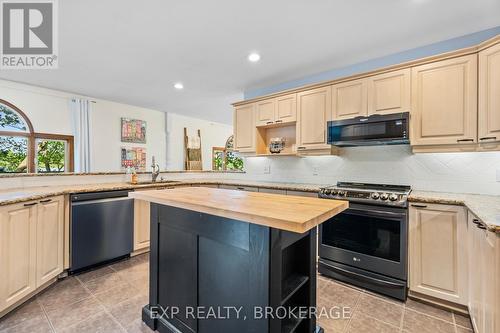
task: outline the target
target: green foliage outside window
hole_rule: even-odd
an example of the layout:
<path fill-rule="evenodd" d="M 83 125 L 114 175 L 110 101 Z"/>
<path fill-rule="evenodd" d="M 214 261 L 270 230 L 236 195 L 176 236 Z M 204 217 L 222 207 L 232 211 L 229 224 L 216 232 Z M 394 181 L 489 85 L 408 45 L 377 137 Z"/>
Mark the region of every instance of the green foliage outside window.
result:
<path fill-rule="evenodd" d="M 26 172 L 27 168 L 27 139 L 20 137 L 5 137 L 1 136 L 0 139 L 0 173 L 15 173 Z"/>
<path fill-rule="evenodd" d="M 40 141 L 38 145 L 37 160 L 37 172 L 63 172 L 65 165 L 65 154 L 66 152 L 65 143 L 61 141 L 53 141 L 48 140 L 44 141 Z"/>

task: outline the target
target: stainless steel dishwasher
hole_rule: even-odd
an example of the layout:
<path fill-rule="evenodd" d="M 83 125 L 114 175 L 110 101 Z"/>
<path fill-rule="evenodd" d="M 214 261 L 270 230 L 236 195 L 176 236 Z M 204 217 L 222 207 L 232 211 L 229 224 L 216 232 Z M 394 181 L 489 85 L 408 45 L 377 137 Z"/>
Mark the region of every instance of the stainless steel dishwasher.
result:
<path fill-rule="evenodd" d="M 134 210 L 133 199 L 128 198 L 128 190 L 115 191 L 74 194 L 70 195 L 71 203 L 71 254 L 70 273 L 74 273 L 103 263 L 129 255 L 133 250 L 133 226 Z"/>

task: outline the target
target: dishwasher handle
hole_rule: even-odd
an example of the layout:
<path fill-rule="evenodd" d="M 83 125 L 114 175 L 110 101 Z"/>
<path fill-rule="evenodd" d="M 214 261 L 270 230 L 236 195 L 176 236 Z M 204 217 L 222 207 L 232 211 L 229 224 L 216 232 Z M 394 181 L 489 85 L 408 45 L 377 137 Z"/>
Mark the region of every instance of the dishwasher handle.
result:
<path fill-rule="evenodd" d="M 95 200 L 108 199 L 115 198 L 128 197 L 128 193 L 132 191 L 129 190 L 120 190 L 116 191 L 96 192 L 87 193 L 71 194 L 70 198 L 71 202 L 93 201 Z"/>

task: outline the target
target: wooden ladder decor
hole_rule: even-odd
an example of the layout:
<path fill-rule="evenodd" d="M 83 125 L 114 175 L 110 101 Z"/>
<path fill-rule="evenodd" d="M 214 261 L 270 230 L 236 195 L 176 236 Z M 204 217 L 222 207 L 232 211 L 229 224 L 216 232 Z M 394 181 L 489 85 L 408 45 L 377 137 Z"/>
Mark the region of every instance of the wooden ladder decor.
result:
<path fill-rule="evenodd" d="M 202 153 L 201 138 L 201 134 L 199 128 L 197 131 L 197 136 L 193 137 L 188 136 L 187 128 L 184 128 L 184 135 L 185 157 L 185 170 L 202 170 Z"/>

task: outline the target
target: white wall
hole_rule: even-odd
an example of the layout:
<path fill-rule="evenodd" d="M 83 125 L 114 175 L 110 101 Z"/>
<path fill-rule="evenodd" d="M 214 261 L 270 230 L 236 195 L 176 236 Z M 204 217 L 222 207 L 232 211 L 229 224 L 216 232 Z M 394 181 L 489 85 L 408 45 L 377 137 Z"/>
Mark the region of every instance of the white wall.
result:
<path fill-rule="evenodd" d="M 153 154 L 162 170 L 184 170 L 184 139 L 183 128 L 188 127 L 189 133 L 194 134 L 197 129 L 201 129 L 203 156 L 203 167 L 206 171 L 211 169 L 211 154 L 213 146 L 223 146 L 228 138 L 232 133 L 232 126 L 170 113 L 166 122 L 167 113 L 140 107 L 86 97 L 93 100 L 92 129 L 92 171 L 120 171 L 120 147 L 145 147 L 147 151 L 148 169 Z M 60 91 L 42 88 L 8 81 L 0 80 L 0 99 L 5 99 L 20 108 L 30 119 L 36 132 L 70 135 L 74 135 L 72 118 L 70 113 L 69 102 L 73 97 L 85 97 Z M 145 145 L 121 142 L 120 131 L 120 117 L 140 119 L 147 121 L 147 141 Z M 166 130 L 166 123 L 168 124 L 168 134 Z"/>
<path fill-rule="evenodd" d="M 475 193 L 500 195 L 500 181 L 496 181 L 500 174 L 500 152 L 412 154 L 409 146 L 382 146 L 378 147 L 361 147 L 342 149 L 342 156 L 323 156 L 299 158 L 295 157 L 250 157 L 245 159 L 245 169 L 247 173 L 241 176 L 248 179 L 266 181 L 289 182 L 301 182 L 328 185 L 334 184 L 338 181 L 348 181 L 412 185 L 414 189 L 421 190 L 452 192 Z M 270 173 L 266 174 L 264 170 L 266 166 L 270 166 Z"/>
<path fill-rule="evenodd" d="M 167 125 L 167 170 L 180 170 L 184 169 L 184 127 L 188 128 L 188 136 L 196 135 L 198 128 L 201 132 L 202 154 L 203 170 L 211 170 L 212 166 L 212 147 L 223 147 L 227 139 L 233 132 L 232 126 L 225 124 L 215 122 L 211 122 L 195 118 L 180 115 L 173 113 L 168 113 L 166 121 Z"/>
<path fill-rule="evenodd" d="M 120 147 L 125 146 L 131 147 L 136 146 L 146 147 L 148 162 L 152 154 L 156 156 L 161 168 L 166 169 L 165 114 L 159 111 L 103 100 L 88 98 L 94 101 L 92 117 L 91 150 L 92 156 L 91 171 L 120 171 Z M 69 106 L 70 100 L 74 97 L 83 97 L 74 94 L 22 84 L 0 80 L 0 98 L 8 101 L 20 108 L 30 119 L 36 132 L 56 134 L 74 135 L 72 118 Z M 120 133 L 121 117 L 126 117 L 144 120 L 147 122 L 147 144 L 143 145 L 139 144 L 122 143 Z"/>

